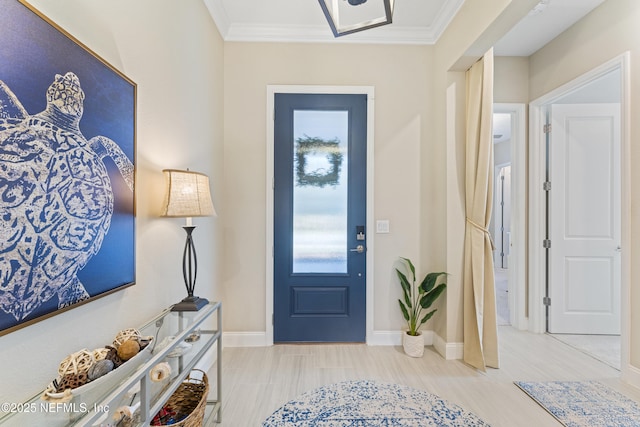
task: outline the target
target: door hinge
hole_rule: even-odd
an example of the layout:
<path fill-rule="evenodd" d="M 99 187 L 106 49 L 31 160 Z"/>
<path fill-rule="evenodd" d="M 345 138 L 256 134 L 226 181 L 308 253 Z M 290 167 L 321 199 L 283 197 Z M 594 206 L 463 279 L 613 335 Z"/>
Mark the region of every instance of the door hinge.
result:
<path fill-rule="evenodd" d="M 543 183 L 543 190 L 546 191 L 550 191 L 551 189 L 551 182 L 549 181 L 547 181 Z"/>
<path fill-rule="evenodd" d="M 274 324 L 274 315 L 272 312 L 272 327 Z"/>
<path fill-rule="evenodd" d="M 551 304 L 551 298 L 549 297 L 543 297 L 543 304 L 546 306 L 550 306 Z"/>
<path fill-rule="evenodd" d="M 550 248 L 551 248 L 551 240 L 549 239 L 544 239 L 543 242 L 543 247 L 547 249 Z"/>
<path fill-rule="evenodd" d="M 546 134 L 550 133 L 552 129 L 552 128 L 551 124 L 545 124 L 543 128 L 543 132 Z"/>

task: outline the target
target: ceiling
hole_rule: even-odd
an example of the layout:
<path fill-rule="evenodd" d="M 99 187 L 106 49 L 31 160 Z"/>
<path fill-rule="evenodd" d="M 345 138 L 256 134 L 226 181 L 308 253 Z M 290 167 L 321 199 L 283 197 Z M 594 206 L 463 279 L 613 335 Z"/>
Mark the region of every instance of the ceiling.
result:
<path fill-rule="evenodd" d="M 392 24 L 337 38 L 333 36 L 317 0 L 204 0 L 223 38 L 227 41 L 321 42 L 356 43 L 434 44 L 458 11 L 465 0 L 396 0 Z M 540 0 L 537 6 L 499 42 L 493 47 L 497 56 L 529 56 L 606 0 Z M 473 1 L 492 1 L 488 0 L 466 0 Z"/>
<path fill-rule="evenodd" d="M 204 0 L 221 34 L 226 41 L 320 42 L 347 43 L 432 44 L 436 42 L 463 4 L 465 0 L 396 0 L 392 24 L 341 37 L 335 39 L 317 0 Z M 528 15 L 508 32 L 493 48 L 496 56 L 530 56 L 606 0 L 540 0 Z M 510 139 L 511 131 L 509 118 L 496 116 L 494 122 L 495 143 Z M 488 0 L 466 0 L 473 1 L 492 1 Z"/>

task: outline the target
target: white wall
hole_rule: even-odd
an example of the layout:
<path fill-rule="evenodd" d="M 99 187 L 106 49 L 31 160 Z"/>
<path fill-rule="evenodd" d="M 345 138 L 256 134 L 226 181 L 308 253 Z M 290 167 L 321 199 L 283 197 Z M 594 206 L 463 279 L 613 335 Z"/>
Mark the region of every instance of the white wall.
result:
<path fill-rule="evenodd" d="M 92 349 L 109 343 L 120 329 L 139 326 L 154 315 L 186 295 L 182 278 L 181 261 L 184 233 L 181 221 L 157 218 L 164 191 L 163 168 L 189 168 L 207 173 L 211 179 L 213 198 L 220 218 L 194 219 L 197 229 L 194 237 L 200 261 L 196 293 L 211 299 L 219 298 L 219 281 L 221 244 L 219 223 L 226 213 L 222 201 L 222 143 L 223 43 L 204 5 L 198 0 L 173 1 L 169 0 L 115 0 L 96 2 L 77 0 L 32 0 L 34 6 L 138 84 L 137 133 L 136 231 L 137 285 L 27 327 L 0 338 L 0 359 L 4 367 L 0 372 L 0 402 L 19 402 L 42 391 L 55 376 L 59 362 L 68 354 L 86 347 Z"/>

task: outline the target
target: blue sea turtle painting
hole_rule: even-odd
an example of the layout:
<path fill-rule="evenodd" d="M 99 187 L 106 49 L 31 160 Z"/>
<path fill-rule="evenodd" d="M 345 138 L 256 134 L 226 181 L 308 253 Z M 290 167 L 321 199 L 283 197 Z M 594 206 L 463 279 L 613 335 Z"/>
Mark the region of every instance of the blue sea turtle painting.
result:
<path fill-rule="evenodd" d="M 110 156 L 131 191 L 134 184 L 134 167 L 130 160 L 113 140 L 103 136 L 97 136 L 87 140 L 80 131 L 79 124 L 83 114 L 84 93 L 77 76 L 71 72 L 56 76 L 46 93 L 47 106 L 43 112 L 30 115 L 7 85 L 0 80 L 0 309 L 21 321 L 46 301 L 57 295 L 59 309 L 89 298 L 89 294 L 76 275 L 99 250 L 109 229 L 114 208 L 114 193 L 103 159 Z"/>

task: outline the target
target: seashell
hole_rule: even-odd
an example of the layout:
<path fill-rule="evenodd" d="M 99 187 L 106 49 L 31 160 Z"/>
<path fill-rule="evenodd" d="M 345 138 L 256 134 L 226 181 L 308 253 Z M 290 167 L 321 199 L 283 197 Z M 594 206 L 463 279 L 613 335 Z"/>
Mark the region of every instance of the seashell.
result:
<path fill-rule="evenodd" d="M 74 389 L 83 385 L 89 382 L 88 376 L 86 371 L 76 374 L 71 373 L 63 376 L 57 383 L 57 392 L 63 392 L 67 389 Z"/>
<path fill-rule="evenodd" d="M 90 381 L 92 381 L 110 372 L 114 369 L 114 365 L 113 361 L 107 359 L 103 359 L 96 362 L 89 370 L 87 374 Z"/>
<path fill-rule="evenodd" d="M 86 349 L 83 349 L 75 353 L 68 355 L 60 364 L 58 368 L 58 372 L 61 377 L 67 374 L 78 374 L 84 372 L 86 373 L 91 366 L 96 362 L 92 352 L 90 352 Z"/>
<path fill-rule="evenodd" d="M 119 331 L 115 338 L 114 337 L 113 346 L 117 349 L 125 342 L 129 340 L 134 340 L 138 341 L 141 337 L 139 330 L 133 328 L 130 328 Z"/>
<path fill-rule="evenodd" d="M 169 364 L 165 362 L 161 362 L 154 366 L 151 370 L 149 374 L 150 380 L 154 382 L 160 382 L 170 377 L 171 373 L 171 368 Z"/>
<path fill-rule="evenodd" d="M 118 357 L 124 361 L 128 360 L 135 356 L 140 350 L 140 346 L 137 340 L 133 339 L 123 342 L 118 348 L 117 353 Z"/>
<path fill-rule="evenodd" d="M 118 422 L 124 418 L 132 418 L 133 413 L 132 412 L 130 407 L 128 406 L 123 406 L 117 408 L 112 418 L 113 418 L 114 421 Z"/>
<path fill-rule="evenodd" d="M 133 415 L 138 409 L 140 405 L 140 401 L 134 405 L 130 406 L 122 406 L 117 408 L 112 418 L 118 423 L 123 420 L 132 419 Z"/>
<path fill-rule="evenodd" d="M 140 350 L 141 350 L 148 346 L 151 342 L 153 340 L 153 336 L 147 336 L 145 337 L 140 337 L 138 340 L 139 346 L 140 344 Z"/>

